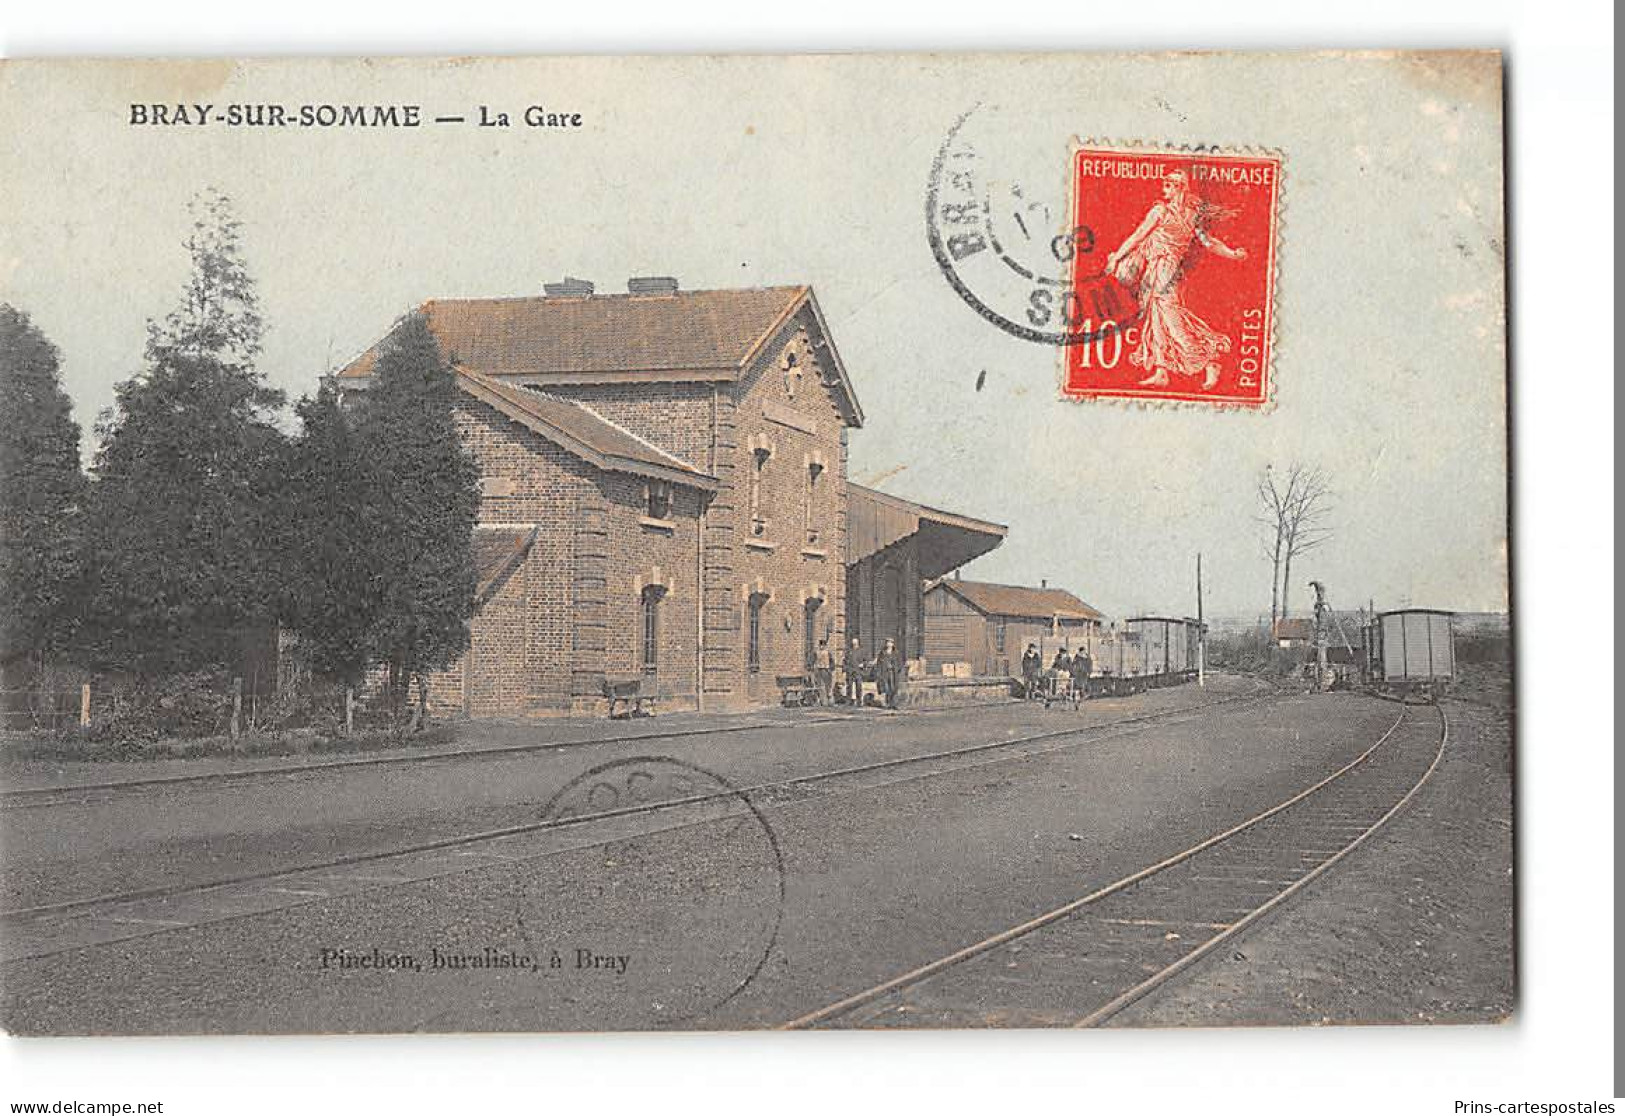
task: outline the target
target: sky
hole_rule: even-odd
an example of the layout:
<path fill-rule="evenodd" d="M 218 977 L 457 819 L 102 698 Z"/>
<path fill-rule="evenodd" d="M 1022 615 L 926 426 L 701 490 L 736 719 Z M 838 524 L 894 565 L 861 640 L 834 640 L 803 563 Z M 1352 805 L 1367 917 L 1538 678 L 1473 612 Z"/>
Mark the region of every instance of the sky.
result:
<path fill-rule="evenodd" d="M 1335 606 L 1505 608 L 1506 400 L 1500 67 L 1496 58 L 1301 55 L 861 56 L 352 62 L 6 63 L 0 78 L 8 219 L 0 229 L 0 298 L 25 310 L 62 351 L 65 384 L 86 433 L 117 382 L 139 369 L 147 321 L 174 306 L 185 278 L 186 200 L 211 185 L 234 199 L 268 330 L 261 369 L 293 398 L 377 339 L 399 314 L 429 298 L 532 295 L 567 273 L 621 291 L 628 275 L 675 275 L 686 289 L 810 283 L 867 417 L 851 437 L 850 476 L 901 496 L 1009 525 L 1005 545 L 965 568 L 966 578 L 1064 586 L 1111 614 L 1195 611 L 1195 554 L 1202 552 L 1209 616 L 1267 615 L 1270 573 L 1256 520 L 1259 471 L 1300 462 L 1322 467 L 1334 488 L 1333 537 L 1293 569 L 1293 605 L 1306 607 L 1311 577 L 1327 583 Z M 973 311 L 945 281 L 926 243 L 924 197 L 933 159 L 955 119 L 975 109 L 989 163 L 1060 212 L 1071 139 L 1277 150 L 1284 162 L 1276 301 L 1275 407 L 1262 414 L 1058 400 L 1055 349 L 1007 335 Z M 131 125 L 131 104 L 212 105 L 422 104 L 425 113 L 509 113 L 511 128 L 338 129 Z M 583 114 L 580 129 L 527 129 L 521 115 L 528 105 Z"/>

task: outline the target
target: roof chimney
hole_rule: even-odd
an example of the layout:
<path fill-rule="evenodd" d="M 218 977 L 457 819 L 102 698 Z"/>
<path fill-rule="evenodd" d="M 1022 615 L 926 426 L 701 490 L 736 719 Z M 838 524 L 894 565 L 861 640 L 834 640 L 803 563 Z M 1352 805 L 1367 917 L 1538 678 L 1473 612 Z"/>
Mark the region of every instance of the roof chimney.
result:
<path fill-rule="evenodd" d="M 590 281 L 567 276 L 561 282 L 553 283 L 544 283 L 544 293 L 549 297 L 588 297 L 594 293 L 594 284 Z"/>
<path fill-rule="evenodd" d="M 633 276 L 628 279 L 627 286 L 628 292 L 633 295 L 643 295 L 666 296 L 675 295 L 679 288 L 678 281 L 675 277 L 665 276 Z"/>

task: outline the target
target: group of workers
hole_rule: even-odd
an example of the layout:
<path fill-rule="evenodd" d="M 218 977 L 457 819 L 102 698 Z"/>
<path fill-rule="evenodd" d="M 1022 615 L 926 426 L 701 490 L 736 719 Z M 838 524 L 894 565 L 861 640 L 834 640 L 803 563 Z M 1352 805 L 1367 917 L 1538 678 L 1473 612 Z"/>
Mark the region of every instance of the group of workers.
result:
<path fill-rule="evenodd" d="M 1086 648 L 1080 647 L 1075 654 L 1069 654 L 1065 647 L 1058 649 L 1048 671 L 1052 684 L 1046 687 L 1042 655 L 1036 644 L 1030 642 L 1021 659 L 1023 695 L 1029 700 L 1063 696 L 1067 691 L 1062 688 L 1062 679 L 1070 682 L 1069 695 L 1076 701 L 1086 696 L 1087 683 L 1093 669 L 1093 661 Z"/>
<path fill-rule="evenodd" d="M 893 639 L 886 639 L 875 660 L 864 660 L 859 639 L 853 638 L 844 652 L 840 665 L 841 685 L 840 698 L 846 705 L 862 705 L 864 681 L 874 681 L 881 703 L 887 708 L 895 708 L 906 669 Z M 1030 642 L 1021 660 L 1023 695 L 1030 700 L 1069 696 L 1076 701 L 1086 696 L 1087 683 L 1093 669 L 1093 661 L 1086 648 L 1080 647 L 1074 655 L 1063 647 L 1057 651 L 1048 669 L 1048 686 L 1041 652 L 1035 643 Z M 827 638 L 819 641 L 814 660 L 810 666 L 819 704 L 829 705 L 836 702 L 837 663 Z M 1071 684 L 1063 687 L 1063 679 Z"/>
<path fill-rule="evenodd" d="M 842 682 L 841 696 L 846 704 L 857 706 L 863 703 L 863 683 L 868 680 L 875 682 L 881 702 L 885 707 L 895 709 L 905 669 L 894 639 L 886 639 L 882 649 L 873 661 L 863 659 L 861 641 L 854 637 L 844 652 L 840 668 Z M 835 699 L 836 660 L 828 639 L 821 639 L 811 668 L 820 704 L 833 704 Z"/>

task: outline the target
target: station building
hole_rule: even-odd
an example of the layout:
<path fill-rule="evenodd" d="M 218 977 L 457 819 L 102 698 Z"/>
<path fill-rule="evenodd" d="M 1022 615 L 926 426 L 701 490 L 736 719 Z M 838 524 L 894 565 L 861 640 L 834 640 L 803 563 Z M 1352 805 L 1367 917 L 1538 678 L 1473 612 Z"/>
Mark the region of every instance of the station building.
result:
<path fill-rule="evenodd" d="M 850 627 L 871 657 L 888 635 L 912 658 L 923 654 L 922 581 L 999 544 L 1004 528 L 858 489 L 847 481 L 847 436 L 864 422 L 861 407 L 810 287 L 683 291 L 673 279 L 632 279 L 625 294 L 600 295 L 581 280 L 546 285 L 544 297 L 432 300 L 420 308 L 461 388 L 454 420 L 480 471 L 481 499 L 475 538 L 478 609 L 471 623 L 471 647 L 458 663 L 428 680 L 432 708 L 476 717 L 601 713 L 605 680 L 636 677 L 664 708 L 730 709 L 775 702 L 778 676 L 803 673 L 823 640 L 840 653 Z M 367 390 L 382 341 L 338 373 L 346 392 Z M 854 506 L 858 532 L 855 552 L 848 541 Z"/>

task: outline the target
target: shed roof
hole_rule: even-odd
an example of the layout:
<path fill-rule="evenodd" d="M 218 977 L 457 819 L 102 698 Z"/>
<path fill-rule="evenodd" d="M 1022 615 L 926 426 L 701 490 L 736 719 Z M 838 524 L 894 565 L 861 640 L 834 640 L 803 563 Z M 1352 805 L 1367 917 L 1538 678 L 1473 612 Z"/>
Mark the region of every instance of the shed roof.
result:
<path fill-rule="evenodd" d="M 1103 614 L 1068 591 L 1056 588 L 1017 586 L 961 580 L 943 580 L 936 586 L 953 593 L 984 615 L 1018 617 L 1048 621 L 1052 618 L 1099 620 L 1105 618 Z"/>
<path fill-rule="evenodd" d="M 927 580 L 941 576 L 998 547 L 1008 533 L 1006 526 L 904 500 L 865 486 L 848 483 L 847 563 L 857 562 L 909 536 L 916 536 L 920 576 Z"/>

